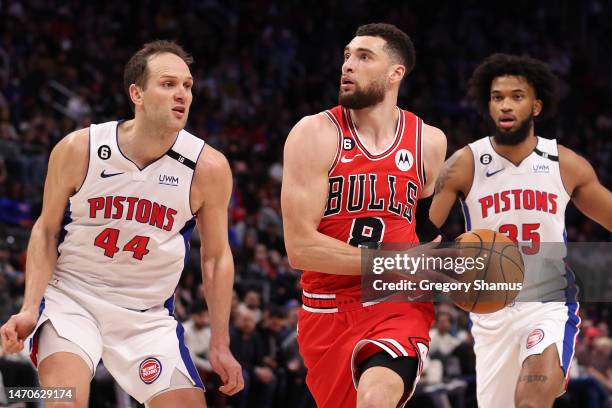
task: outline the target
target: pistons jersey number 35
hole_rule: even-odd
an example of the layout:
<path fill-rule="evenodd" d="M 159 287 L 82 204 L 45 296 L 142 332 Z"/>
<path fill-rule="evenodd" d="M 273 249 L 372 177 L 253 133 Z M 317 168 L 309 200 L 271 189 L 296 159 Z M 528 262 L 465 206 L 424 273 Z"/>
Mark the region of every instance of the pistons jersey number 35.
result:
<path fill-rule="evenodd" d="M 422 154 L 422 120 L 410 112 L 397 108 L 398 121 L 394 138 L 389 147 L 379 154 L 371 154 L 365 146 L 351 118 L 349 110 L 338 106 L 324 113 L 337 129 L 338 141 L 336 154 L 329 172 L 329 188 L 326 208 L 318 228 L 319 232 L 356 246 L 368 246 L 391 242 L 398 243 L 418 242 L 415 226 L 416 205 L 425 182 Z M 303 290 L 310 293 L 342 292 L 347 295 L 359 296 L 360 276 L 339 276 L 304 270 L 302 281 Z"/>
<path fill-rule="evenodd" d="M 112 303 L 129 309 L 142 310 L 163 304 L 173 293 L 180 277 L 189 245 L 189 238 L 195 225 L 195 219 L 190 206 L 190 190 L 196 162 L 204 146 L 203 141 L 183 130 L 179 132 L 173 145 L 166 154 L 142 169 L 123 155 L 118 145 L 118 121 L 90 126 L 89 137 L 89 162 L 86 176 L 80 189 L 70 198 L 58 249 L 59 256 L 51 284 L 60 288 L 64 285 L 77 289 L 94 293 Z"/>

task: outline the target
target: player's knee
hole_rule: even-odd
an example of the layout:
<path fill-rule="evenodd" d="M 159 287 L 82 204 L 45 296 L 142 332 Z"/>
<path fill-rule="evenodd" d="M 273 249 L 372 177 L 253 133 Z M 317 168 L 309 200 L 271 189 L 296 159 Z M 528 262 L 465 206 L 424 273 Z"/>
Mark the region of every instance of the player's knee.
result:
<path fill-rule="evenodd" d="M 357 404 L 357 408 L 373 408 L 388 407 L 392 407 L 396 406 L 399 399 L 394 398 L 390 395 L 385 393 L 379 389 L 371 389 L 366 390 L 358 393 Z"/>
<path fill-rule="evenodd" d="M 517 395 L 515 399 L 515 404 L 516 408 L 541 408 L 552 407 L 553 400 L 549 401 L 547 400 L 550 399 L 545 396 L 541 395 L 526 395 Z"/>
<path fill-rule="evenodd" d="M 357 406 L 358 408 L 389 407 L 396 407 L 403 393 L 403 385 L 385 382 L 380 382 L 376 383 L 373 382 L 369 383 L 360 383 L 358 389 Z"/>

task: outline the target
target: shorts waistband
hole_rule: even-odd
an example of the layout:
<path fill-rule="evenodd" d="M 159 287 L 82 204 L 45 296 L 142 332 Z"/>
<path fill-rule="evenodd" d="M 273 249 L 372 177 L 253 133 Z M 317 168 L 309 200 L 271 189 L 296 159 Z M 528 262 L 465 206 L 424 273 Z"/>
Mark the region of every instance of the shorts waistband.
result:
<path fill-rule="evenodd" d="M 362 302 L 359 296 L 350 296 L 341 294 L 323 293 L 314 293 L 303 291 L 302 296 L 302 308 L 307 311 L 315 313 L 334 313 L 361 309 L 378 303 L 378 301 L 366 302 Z"/>

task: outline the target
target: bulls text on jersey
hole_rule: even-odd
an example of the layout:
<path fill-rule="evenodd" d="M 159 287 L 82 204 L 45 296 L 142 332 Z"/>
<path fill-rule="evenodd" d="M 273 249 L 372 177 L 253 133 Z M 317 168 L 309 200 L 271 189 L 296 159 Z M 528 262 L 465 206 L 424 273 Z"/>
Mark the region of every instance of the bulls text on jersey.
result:
<path fill-rule="evenodd" d="M 375 172 L 367 174 L 351 174 L 347 176 L 348 182 L 343 175 L 329 177 L 328 199 L 324 217 L 340 213 L 343 208 L 350 213 L 364 211 L 386 211 L 393 215 L 400 216 L 412 224 L 413 218 L 413 210 L 418 197 L 418 186 L 411 180 L 407 181 L 406 196 L 401 198 L 396 194 L 397 176 L 387 175 L 386 180 L 381 180 Z M 383 182 L 388 185 L 388 194 L 381 194 L 377 197 L 377 192 L 384 191 Z M 347 200 L 343 202 L 344 191 L 348 187 Z M 365 197 L 367 189 L 369 193 L 369 199 L 366 205 Z"/>

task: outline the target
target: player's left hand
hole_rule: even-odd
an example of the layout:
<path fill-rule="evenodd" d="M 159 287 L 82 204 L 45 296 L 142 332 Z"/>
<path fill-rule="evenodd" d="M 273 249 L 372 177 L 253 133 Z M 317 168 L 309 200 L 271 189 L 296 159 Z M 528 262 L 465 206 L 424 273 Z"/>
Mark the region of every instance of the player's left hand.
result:
<path fill-rule="evenodd" d="M 244 382 L 242 374 L 242 369 L 240 365 L 233 356 L 227 346 L 223 346 L 219 347 L 211 347 L 209 354 L 209 359 L 213 369 L 220 377 L 223 383 L 224 384 L 218 389 L 226 395 L 232 395 L 240 391 L 244 388 Z"/>

